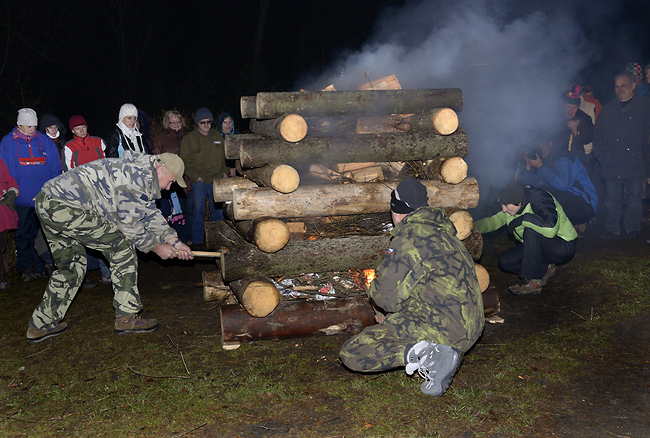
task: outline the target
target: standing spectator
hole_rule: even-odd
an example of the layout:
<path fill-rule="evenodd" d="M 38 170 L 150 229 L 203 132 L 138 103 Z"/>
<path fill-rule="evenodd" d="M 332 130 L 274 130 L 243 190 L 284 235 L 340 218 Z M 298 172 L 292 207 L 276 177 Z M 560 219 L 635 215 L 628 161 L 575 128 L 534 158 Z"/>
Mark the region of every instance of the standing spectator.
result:
<path fill-rule="evenodd" d="M 136 127 L 138 112 L 137 108 L 132 104 L 126 103 L 120 108 L 117 125 L 108 135 L 108 143 L 106 153 L 106 158 L 120 158 L 125 150 L 130 150 L 142 153 L 151 154 L 151 150 Z"/>
<path fill-rule="evenodd" d="M 635 88 L 634 89 L 634 94 L 639 95 L 648 95 L 648 88 L 643 82 L 644 73 L 639 63 L 633 62 L 635 63 L 629 63 L 626 67 L 625 72 L 629 73 L 632 77 Z"/>
<path fill-rule="evenodd" d="M 38 124 L 37 113 L 32 108 L 24 108 L 18 111 L 17 126 L 0 141 L 0 156 L 6 164 L 10 174 L 14 177 L 20 189 L 20 195 L 15 199 L 16 210 L 18 217 L 18 227 L 15 234 L 16 254 L 16 266 L 25 282 L 33 281 L 39 277 L 46 277 L 43 264 L 35 249 L 35 241 L 40 227 L 34 206 L 34 198 L 45 182 L 61 174 L 62 169 L 58 151 L 56 147 L 50 138 L 35 129 Z"/>
<path fill-rule="evenodd" d="M 648 151 L 648 136 L 650 132 L 650 101 L 644 96 L 636 96 L 634 78 L 628 73 L 620 73 L 615 78 L 615 91 L 617 98 L 606 104 L 603 108 L 597 120 L 594 137 L 594 152 L 601 165 L 606 193 L 605 204 L 606 208 L 605 239 L 620 236 L 621 231 L 620 224 L 623 198 L 627 199 L 627 206 L 624 219 L 624 228 L 629 238 L 636 238 L 640 236 L 641 222 L 643 212 L 642 199 L 643 184 L 648 173 L 647 165 Z"/>
<path fill-rule="evenodd" d="M 236 134 L 235 126 L 234 121 L 230 113 L 226 112 L 223 112 L 218 115 L 217 120 L 217 128 L 221 135 L 225 139 L 227 135 L 231 135 Z M 235 160 L 226 160 L 226 164 L 230 170 L 230 176 L 233 177 L 237 176 L 237 173 L 235 165 Z"/>
<path fill-rule="evenodd" d="M 69 328 L 63 320 L 78 290 L 86 271 L 86 247 L 101 251 L 110 261 L 113 281 L 113 305 L 115 312 L 114 333 L 118 335 L 150 332 L 157 329 L 158 323 L 155 319 L 143 318 L 140 314 L 142 307 L 138 286 L 138 260 L 136 249 L 146 253 L 153 252 L 163 259 L 178 258 L 186 261 L 193 258 L 190 248 L 180 241 L 155 206 L 154 200 L 160 197 L 161 190 L 169 190 L 174 181 L 183 186 L 183 161 L 173 153 L 153 156 L 126 151 L 121 159 L 99 159 L 75 168 L 45 184 L 36 197 L 36 208 L 46 236 L 51 246 L 57 269 L 52 275 L 40 303 L 31 316 L 26 335 L 28 343 L 33 344 L 63 333 Z"/>
<path fill-rule="evenodd" d="M 564 114 L 566 122 L 560 129 L 554 138 L 554 145 L 560 148 L 566 149 L 573 152 L 581 161 L 586 168 L 589 168 L 589 162 L 593 159 L 591 148 L 587 149 L 585 145 L 591 145 L 593 138 L 594 125 L 590 116 L 580 109 L 581 100 L 578 89 L 573 88 L 564 95 Z"/>
<path fill-rule="evenodd" d="M 168 192 L 163 193 L 160 204 L 163 215 L 177 232 L 181 241 L 186 242 L 191 241 L 192 210 L 191 185 L 189 179 L 185 174 L 184 179 L 187 187 L 183 188 L 179 186 L 173 188 Z M 153 141 L 152 152 L 157 155 L 165 152 L 175 154 L 180 156 L 181 144 L 183 138 L 188 132 L 186 121 L 179 111 L 175 110 L 165 111 L 162 122 L 163 130 Z"/>
<path fill-rule="evenodd" d="M 587 84 L 582 87 L 581 99 L 587 102 L 593 103 L 595 106 L 594 121 L 595 125 L 595 119 L 597 119 L 599 115 L 603 105 L 601 103 L 594 95 L 593 88 Z"/>
<path fill-rule="evenodd" d="M 0 199 L 0 291 L 13 286 L 13 283 L 3 280 L 4 276 L 4 252 L 6 248 L 8 230 L 18 228 L 18 216 L 16 212 L 15 200 L 19 193 L 18 187 L 16 182 L 9 172 L 4 161 L 0 158 L 0 189 L 2 196 Z"/>
<path fill-rule="evenodd" d="M 339 355 L 342 362 L 353 371 L 368 372 L 383 371 L 403 367 L 408 375 L 417 371 L 424 379 L 420 389 L 425 395 L 440 396 L 446 391 L 461 363 L 462 355 L 470 349 L 482 333 L 484 322 L 483 302 L 475 273 L 474 263 L 462 243 L 457 239 L 455 227 L 441 208 L 428 207 L 427 189 L 415 178 L 407 178 L 401 182 L 391 194 L 391 214 L 394 225 L 390 247 L 377 271 L 368 293 L 376 313 L 377 325 L 367 327 L 359 334 L 346 341 L 341 348 Z"/>
<path fill-rule="evenodd" d="M 212 186 L 213 180 L 219 178 L 227 178 L 230 172 L 225 163 L 224 140 L 217 130 L 210 129 L 214 119 L 209 109 L 200 107 L 195 114 L 196 129 L 189 133 L 182 139 L 180 155 L 185 164 L 185 171 L 192 184 L 193 210 L 192 239 L 192 249 L 204 249 L 205 228 L 204 219 L 206 198 L 209 198 L 210 218 L 214 221 L 223 219 L 223 211 L 216 208 Z"/>
<path fill-rule="evenodd" d="M 55 116 L 51 114 L 45 114 L 41 119 L 40 127 L 40 131 L 46 134 L 54 143 L 57 147 L 60 153 L 66 141 L 64 137 L 66 130 L 62 122 Z"/>
<path fill-rule="evenodd" d="M 63 155 L 62 153 L 64 171 L 66 171 L 95 160 L 105 158 L 106 145 L 101 138 L 88 135 L 88 126 L 86 120 L 80 115 L 73 115 L 68 122 L 74 138 L 65 144 Z M 90 253 L 87 256 L 89 269 L 101 269 L 102 283 L 107 284 L 112 283 L 110 271 L 105 261 L 99 253 L 94 254 Z M 97 284 L 86 279 L 84 282 L 84 287 L 88 288 L 96 286 Z"/>

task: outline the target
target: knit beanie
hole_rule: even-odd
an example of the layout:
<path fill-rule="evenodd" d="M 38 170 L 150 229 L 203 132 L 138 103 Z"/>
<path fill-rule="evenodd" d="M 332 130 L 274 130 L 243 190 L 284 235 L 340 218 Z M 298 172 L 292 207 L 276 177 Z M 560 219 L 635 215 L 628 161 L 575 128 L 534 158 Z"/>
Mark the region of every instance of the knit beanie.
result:
<path fill-rule="evenodd" d="M 509 204 L 517 205 L 523 202 L 524 196 L 524 191 L 522 185 L 518 182 L 515 181 L 508 184 L 498 190 L 497 195 L 497 199 L 499 203 L 504 205 Z"/>
<path fill-rule="evenodd" d="M 211 121 L 215 121 L 212 114 L 210 110 L 206 108 L 199 108 L 195 113 L 195 122 L 198 126 L 201 120 L 208 119 Z"/>
<path fill-rule="evenodd" d="M 26 126 L 38 126 L 38 120 L 36 112 L 30 108 L 23 108 L 18 111 L 17 125 Z"/>
<path fill-rule="evenodd" d="M 119 113 L 118 122 L 118 124 L 123 121 L 124 117 L 129 116 L 133 116 L 137 117 L 138 115 L 138 111 L 136 106 L 132 104 L 128 103 L 126 103 L 121 106 Z"/>
<path fill-rule="evenodd" d="M 72 131 L 75 127 L 83 125 L 88 126 L 88 125 L 84 118 L 80 115 L 74 115 L 70 118 L 69 123 L 70 128 Z"/>
<path fill-rule="evenodd" d="M 401 214 L 407 214 L 421 207 L 428 205 L 428 196 L 426 187 L 419 181 L 414 178 L 410 177 L 400 182 L 396 189 L 391 192 L 391 211 Z"/>
<path fill-rule="evenodd" d="M 635 62 L 633 63 L 629 63 L 626 67 L 625 72 L 629 73 L 635 76 L 639 76 L 642 77 L 643 75 L 640 64 Z"/>

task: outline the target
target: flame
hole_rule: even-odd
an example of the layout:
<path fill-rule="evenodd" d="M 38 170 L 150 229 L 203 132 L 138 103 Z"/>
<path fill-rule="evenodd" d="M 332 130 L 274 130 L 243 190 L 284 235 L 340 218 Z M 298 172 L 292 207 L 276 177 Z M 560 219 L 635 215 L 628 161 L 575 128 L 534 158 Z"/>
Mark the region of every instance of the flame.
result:
<path fill-rule="evenodd" d="M 308 240 L 317 240 L 317 236 L 310 236 L 309 235 Z"/>
<path fill-rule="evenodd" d="M 368 270 L 363 270 L 363 274 L 365 277 L 365 285 L 366 287 L 370 287 L 370 285 L 376 276 L 375 271 L 374 269 L 366 269 Z"/>

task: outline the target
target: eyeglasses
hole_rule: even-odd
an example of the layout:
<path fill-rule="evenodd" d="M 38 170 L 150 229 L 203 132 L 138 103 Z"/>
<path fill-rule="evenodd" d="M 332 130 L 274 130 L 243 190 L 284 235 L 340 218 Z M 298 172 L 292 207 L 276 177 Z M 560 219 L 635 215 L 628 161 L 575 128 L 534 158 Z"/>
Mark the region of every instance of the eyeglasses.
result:
<path fill-rule="evenodd" d="M 206 120 L 198 122 L 203 125 L 207 125 L 212 124 L 212 121 L 208 120 Z"/>

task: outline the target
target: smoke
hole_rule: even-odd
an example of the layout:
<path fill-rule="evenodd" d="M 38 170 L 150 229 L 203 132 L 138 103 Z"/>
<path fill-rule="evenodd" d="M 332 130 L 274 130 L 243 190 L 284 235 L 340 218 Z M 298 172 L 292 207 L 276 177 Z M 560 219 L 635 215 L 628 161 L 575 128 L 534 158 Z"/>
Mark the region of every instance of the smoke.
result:
<path fill-rule="evenodd" d="M 594 37 L 583 31 L 578 19 L 579 2 L 537 2 L 544 6 L 533 10 L 530 2 L 493 0 L 489 2 L 462 0 L 453 2 L 427 0 L 407 3 L 403 7 L 385 10 L 376 23 L 374 35 L 360 50 L 343 54 L 325 73 L 311 79 L 301 78 L 301 87 L 316 90 L 332 84 L 339 90 L 354 90 L 364 82 L 395 74 L 404 88 L 461 88 L 464 98 L 464 108 L 458 115 L 469 139 L 469 154 L 466 158 L 471 173 L 479 179 L 482 194 L 486 194 L 484 184 L 495 185 L 513 177 L 512 165 L 516 151 L 533 143 L 544 140 L 564 122 L 561 111 L 562 96 L 585 68 L 597 58 L 598 53 L 593 44 Z M 593 11 L 589 20 L 597 15 Z M 595 27 L 604 25 L 592 22 Z"/>

